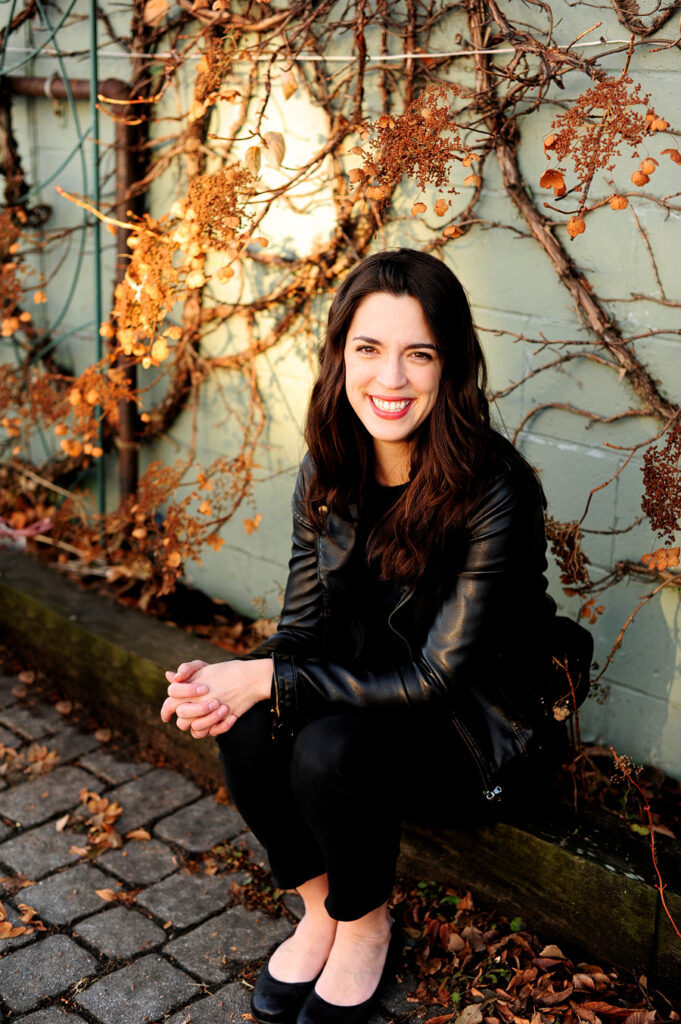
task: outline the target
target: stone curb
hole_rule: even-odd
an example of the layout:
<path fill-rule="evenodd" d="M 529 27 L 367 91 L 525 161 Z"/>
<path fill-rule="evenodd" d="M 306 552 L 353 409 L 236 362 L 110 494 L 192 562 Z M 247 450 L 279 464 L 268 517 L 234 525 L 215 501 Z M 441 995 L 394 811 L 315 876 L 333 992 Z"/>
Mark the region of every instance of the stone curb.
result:
<path fill-rule="evenodd" d="M 222 780 L 214 744 L 199 744 L 160 721 L 159 710 L 167 692 L 164 671 L 184 661 L 199 659 L 209 662 L 230 659 L 230 654 L 221 648 L 94 592 L 86 591 L 34 557 L 18 551 L 0 548 L 0 635 L 11 647 L 27 649 L 33 661 L 60 684 L 62 690 L 100 713 L 103 724 L 113 725 L 201 780 L 218 785 Z"/>

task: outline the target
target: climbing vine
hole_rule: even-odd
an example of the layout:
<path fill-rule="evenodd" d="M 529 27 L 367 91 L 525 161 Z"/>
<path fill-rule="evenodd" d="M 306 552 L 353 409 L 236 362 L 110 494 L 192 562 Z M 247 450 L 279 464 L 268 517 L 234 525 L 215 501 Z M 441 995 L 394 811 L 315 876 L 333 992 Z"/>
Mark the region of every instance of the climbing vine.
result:
<path fill-rule="evenodd" d="M 251 495 L 265 415 L 258 358 L 295 333 L 313 345 L 320 303 L 371 248 L 408 241 L 457 264 L 463 240 L 490 247 L 502 236 L 533 240 L 565 290 L 579 326 L 578 338 L 528 337 L 479 324 L 485 335 L 527 348 L 526 371 L 491 396 L 500 408 L 531 381 L 547 379 L 555 391 L 513 418 L 514 437 L 522 441 L 549 410 L 564 412 L 586 427 L 608 427 L 607 448 L 621 456 L 616 471 L 582 495 L 576 485 L 571 521 L 548 520 L 548 532 L 566 592 L 579 598 L 582 614 L 594 623 L 605 608 L 604 591 L 626 577 L 643 578 L 650 588 L 623 626 L 659 589 L 680 587 L 678 536 L 681 508 L 678 387 L 652 373 L 637 343 L 658 337 L 679 338 L 679 328 L 662 327 L 629 334 L 621 303 L 646 302 L 660 309 L 681 307 L 681 299 L 666 294 L 656 255 L 661 240 L 644 214 L 652 209 L 678 219 L 681 184 L 655 189 L 662 165 L 681 176 L 674 105 L 647 93 L 638 79 L 650 54 L 668 51 L 678 62 L 677 2 L 660 4 L 650 15 L 633 3 L 589 5 L 578 38 L 563 38 L 557 2 L 520 5 L 487 0 L 391 4 L 385 0 L 258 2 L 135 0 L 127 38 L 116 36 L 102 8 L 107 40 L 130 53 L 131 89 L 125 102 L 99 97 L 102 115 L 134 129 L 137 174 L 123 203 L 93 205 L 91 198 L 62 190 L 53 202 L 75 202 L 124 242 L 109 315 L 98 328 L 107 348 L 104 358 L 78 375 L 61 363 L 46 331 L 34 326 L 35 308 L 50 291 L 32 268 L 31 254 L 58 241 L 44 208 L 34 207 L 12 128 L 10 91 L 1 91 L 5 207 L 0 216 L 0 310 L 6 352 L 0 370 L 4 462 L 0 476 L 0 512 L 5 532 L 30 536 L 71 569 L 137 588 L 142 604 L 172 589 L 188 561 L 222 545 L 220 530 Z M 168 466 L 155 459 L 114 511 L 97 520 L 73 479 L 116 448 L 123 411 L 134 421 L 134 445 L 153 446 L 187 413 L 194 423 L 205 384 L 237 374 L 250 395 L 233 452 L 203 467 L 191 455 Z M 596 574 L 582 548 L 592 498 L 643 464 L 641 516 L 605 532 L 626 534 L 646 516 L 664 544 L 649 553 L 637 550 Z M 656 281 L 656 294 L 602 296 L 579 247 L 598 233 L 603 262 L 614 259 L 603 218 L 632 217 L 640 258 Z M 610 416 L 563 400 L 558 375 L 572 364 L 606 371 L 623 384 L 621 408 Z M 294 101 L 324 117 L 325 137 L 309 138 L 304 159 L 289 157 L 292 129 L 273 130 L 269 113 Z M 322 194 L 333 215 L 306 250 L 277 237 L 275 212 L 289 208 L 313 218 Z M 55 438 L 49 458 L 37 463 L 30 442 L 39 429 Z M 3 32 L 9 36 L 37 12 L 29 5 Z M 631 420 L 648 426 L 644 441 L 626 434 Z M 232 340 L 220 353 L 206 341 L 219 332 Z M 258 528 L 258 515 L 242 520 L 249 533 Z M 623 630 L 613 642 L 606 667 L 622 642 Z M 500 189 L 504 208 L 487 200 Z"/>

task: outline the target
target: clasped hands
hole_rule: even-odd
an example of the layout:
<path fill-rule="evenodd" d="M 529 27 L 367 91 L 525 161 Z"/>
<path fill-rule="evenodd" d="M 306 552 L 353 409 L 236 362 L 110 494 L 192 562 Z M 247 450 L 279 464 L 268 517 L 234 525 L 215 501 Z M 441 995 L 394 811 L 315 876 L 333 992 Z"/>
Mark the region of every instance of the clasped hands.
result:
<path fill-rule="evenodd" d="M 168 681 L 167 697 L 162 706 L 160 714 L 163 722 L 169 722 L 175 713 L 177 728 L 189 732 L 197 739 L 210 735 L 215 736 L 225 733 L 258 701 L 270 698 L 272 675 L 272 661 L 268 658 L 249 661 L 232 661 L 210 664 L 198 660 L 181 664 L 175 672 L 169 670 L 165 674 Z"/>

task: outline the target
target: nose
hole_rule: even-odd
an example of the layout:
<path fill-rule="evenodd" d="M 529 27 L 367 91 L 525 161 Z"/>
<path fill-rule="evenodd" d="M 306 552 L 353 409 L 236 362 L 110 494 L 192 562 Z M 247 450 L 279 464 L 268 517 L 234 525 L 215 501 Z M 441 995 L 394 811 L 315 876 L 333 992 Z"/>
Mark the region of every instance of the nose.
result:
<path fill-rule="evenodd" d="M 389 389 L 397 389 L 403 387 L 407 382 L 407 378 L 403 366 L 402 359 L 400 354 L 386 354 L 385 358 L 381 360 L 381 364 L 378 370 L 376 377 L 377 383 Z"/>

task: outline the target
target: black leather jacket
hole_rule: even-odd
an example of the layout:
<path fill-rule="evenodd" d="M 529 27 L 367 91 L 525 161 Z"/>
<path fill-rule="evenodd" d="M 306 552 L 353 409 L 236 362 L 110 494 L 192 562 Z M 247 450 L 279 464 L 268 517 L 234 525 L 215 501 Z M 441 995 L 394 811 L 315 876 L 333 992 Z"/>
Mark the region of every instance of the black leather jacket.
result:
<path fill-rule="evenodd" d="M 550 665 L 550 641 L 556 606 L 547 593 L 542 492 L 533 474 L 522 467 L 501 464 L 486 494 L 470 516 L 465 528 L 449 537 L 441 563 L 415 586 L 401 588 L 388 619 L 397 647 L 386 668 L 367 669 L 354 657 L 343 658 L 342 652 L 353 647 L 352 558 L 356 532 L 356 509 L 348 520 L 327 511 L 325 530 L 320 534 L 306 516 L 305 495 L 311 471 L 308 456 L 301 467 L 294 494 L 292 551 L 283 609 L 277 632 L 248 657 L 272 653 L 274 668 L 272 696 L 276 735 L 292 735 L 300 724 L 332 709 L 422 706 L 442 707 L 466 746 L 479 771 L 483 793 L 490 800 L 498 795 L 505 765 L 537 746 L 550 731 L 546 689 Z"/>

